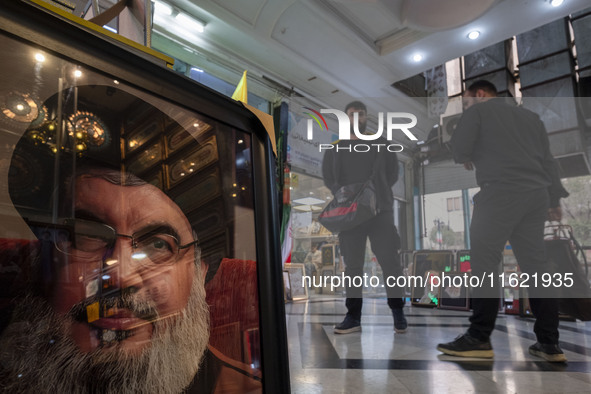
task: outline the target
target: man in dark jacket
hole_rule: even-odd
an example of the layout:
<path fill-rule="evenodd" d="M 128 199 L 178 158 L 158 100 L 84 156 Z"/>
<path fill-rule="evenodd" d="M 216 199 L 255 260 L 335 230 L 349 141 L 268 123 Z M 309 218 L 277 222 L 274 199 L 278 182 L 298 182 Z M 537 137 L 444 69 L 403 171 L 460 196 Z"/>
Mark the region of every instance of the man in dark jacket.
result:
<path fill-rule="evenodd" d="M 487 81 L 476 81 L 464 94 L 464 113 L 450 141 L 455 160 L 469 170 L 476 168 L 476 180 L 481 189 L 474 197 L 474 212 L 470 230 L 472 275 L 485 280 L 480 285 L 473 287 L 473 313 L 468 331 L 453 342 L 438 345 L 437 349 L 443 353 L 456 356 L 493 358 L 493 350 L 489 339 L 494 327 L 499 305 L 499 265 L 505 243 L 509 241 L 522 271 L 532 278 L 551 271 L 546 257 L 543 233 L 545 219 L 561 220 L 561 210 L 559 200 L 569 195 L 561 184 L 557 166 L 549 150 L 549 140 L 543 123 L 535 113 L 518 107 L 498 98 L 495 86 Z M 553 362 L 565 362 L 566 358 L 558 344 L 558 302 L 552 288 L 544 288 L 539 281 L 537 288 L 533 282 L 529 288 L 530 304 L 536 319 L 534 327 L 537 342 L 528 349 L 531 354 Z"/>
<path fill-rule="evenodd" d="M 339 233 L 339 242 L 345 265 L 345 274 L 347 278 L 363 277 L 366 242 L 369 236 L 372 249 L 383 271 L 384 281 L 390 276 L 395 277 L 403 274 L 399 257 L 400 239 L 393 220 L 393 196 L 391 188 L 398 178 L 398 161 L 396 153 L 388 151 L 385 147 L 388 141 L 380 139 L 371 142 L 376 145 L 383 144 L 380 149 L 374 145 L 367 153 L 365 148 L 355 151 L 355 146 L 365 141 L 357 140 L 353 132 L 353 139 L 338 141 L 334 149 L 326 151 L 322 166 L 325 185 L 332 191 L 333 196 L 342 186 L 363 183 L 373 177 L 376 190 L 378 215 L 368 221 L 352 229 Z M 362 286 L 346 286 L 346 306 L 348 311 L 344 321 L 335 326 L 334 333 L 345 334 L 361 330 Z M 386 286 L 389 306 L 393 314 L 395 331 L 399 333 L 406 332 L 407 322 L 403 312 L 404 301 L 402 293 L 402 289 Z M 358 116 L 358 130 L 362 133 L 366 131 L 367 119 L 366 105 L 356 100 L 346 106 L 345 111 L 354 127 L 354 113 Z"/>

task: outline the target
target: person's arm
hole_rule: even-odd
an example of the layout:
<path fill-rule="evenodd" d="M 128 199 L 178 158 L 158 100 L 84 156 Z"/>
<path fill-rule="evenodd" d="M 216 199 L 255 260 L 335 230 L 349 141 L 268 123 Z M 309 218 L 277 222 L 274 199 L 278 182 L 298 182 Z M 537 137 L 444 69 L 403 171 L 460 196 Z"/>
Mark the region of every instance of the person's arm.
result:
<path fill-rule="evenodd" d="M 561 221 L 562 213 L 560 207 L 560 198 L 565 198 L 569 196 L 569 194 L 563 186 L 561 182 L 559 170 L 556 160 L 552 156 L 549 145 L 549 139 L 544 125 L 542 121 L 538 118 L 538 126 L 541 131 L 541 143 L 543 152 L 542 164 L 552 183 L 548 188 L 550 200 L 549 220 Z"/>
<path fill-rule="evenodd" d="M 479 137 L 480 129 L 480 113 L 474 108 L 470 108 L 463 114 L 458 123 L 456 128 L 451 137 L 450 142 L 455 163 L 464 164 L 465 169 L 472 170 L 473 168 L 473 155 L 474 147 Z"/>
<path fill-rule="evenodd" d="M 322 165 L 322 171 L 324 184 L 329 188 L 334 195 L 338 191 L 341 186 L 338 183 L 335 172 L 335 162 L 334 162 L 337 158 L 335 154 L 331 150 L 327 150 L 324 155 Z"/>

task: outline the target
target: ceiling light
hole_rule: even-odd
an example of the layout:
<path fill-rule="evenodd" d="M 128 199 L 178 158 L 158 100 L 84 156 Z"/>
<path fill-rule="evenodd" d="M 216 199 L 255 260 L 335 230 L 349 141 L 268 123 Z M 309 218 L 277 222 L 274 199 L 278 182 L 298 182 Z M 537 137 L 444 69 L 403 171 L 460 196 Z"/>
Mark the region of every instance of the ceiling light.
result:
<path fill-rule="evenodd" d="M 154 1 L 154 9 L 155 13 L 160 14 L 167 15 L 171 16 L 173 12 L 173 8 L 169 5 L 165 3 L 158 1 Z"/>
<path fill-rule="evenodd" d="M 419 62 L 423 60 L 423 56 L 420 54 L 416 54 L 412 56 L 412 60 L 415 62 Z"/>
<path fill-rule="evenodd" d="M 43 54 L 39 53 L 35 54 L 35 57 L 36 61 L 40 62 L 44 62 L 46 58 L 45 57 Z"/>
<path fill-rule="evenodd" d="M 323 204 L 324 202 L 325 201 L 316 198 L 310 197 L 307 197 L 298 199 L 292 201 L 293 203 L 306 205 Z"/>
<path fill-rule="evenodd" d="M 82 72 L 79 70 L 75 70 L 74 73 L 74 77 L 79 78 L 82 76 Z"/>
<path fill-rule="evenodd" d="M 114 28 L 107 25 L 104 25 L 103 28 L 112 32 L 116 34 L 119 32 Z"/>
<path fill-rule="evenodd" d="M 553 7 L 557 7 L 563 4 L 564 0 L 551 0 L 550 3 Z"/>
<path fill-rule="evenodd" d="M 476 30 L 472 31 L 467 35 L 468 38 L 472 40 L 476 40 L 480 35 L 480 32 Z"/>
<path fill-rule="evenodd" d="M 178 13 L 175 17 L 175 19 L 182 27 L 191 31 L 203 32 L 204 30 L 205 23 L 197 20 L 183 13 Z"/>

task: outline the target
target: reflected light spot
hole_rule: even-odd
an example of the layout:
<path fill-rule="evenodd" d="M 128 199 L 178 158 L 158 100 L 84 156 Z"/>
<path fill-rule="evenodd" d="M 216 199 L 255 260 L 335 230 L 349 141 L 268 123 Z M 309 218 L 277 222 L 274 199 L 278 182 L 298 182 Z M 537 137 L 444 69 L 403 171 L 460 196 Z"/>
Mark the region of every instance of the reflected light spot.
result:
<path fill-rule="evenodd" d="M 143 252 L 136 252 L 131 255 L 132 259 L 138 260 L 143 259 L 147 257 L 147 254 Z"/>
<path fill-rule="evenodd" d="M 35 60 L 39 62 L 44 62 L 46 59 L 44 55 L 40 53 L 36 53 L 38 54 L 35 54 Z"/>

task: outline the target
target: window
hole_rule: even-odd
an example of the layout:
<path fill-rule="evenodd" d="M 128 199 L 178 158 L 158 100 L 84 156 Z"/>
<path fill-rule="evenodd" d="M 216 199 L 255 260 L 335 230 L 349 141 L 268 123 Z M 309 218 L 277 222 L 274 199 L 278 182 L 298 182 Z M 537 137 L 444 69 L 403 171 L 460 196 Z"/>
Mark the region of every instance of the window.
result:
<path fill-rule="evenodd" d="M 454 197 L 452 198 L 447 198 L 447 211 L 449 212 L 454 211 L 458 211 L 462 210 L 462 208 L 461 197 Z"/>

